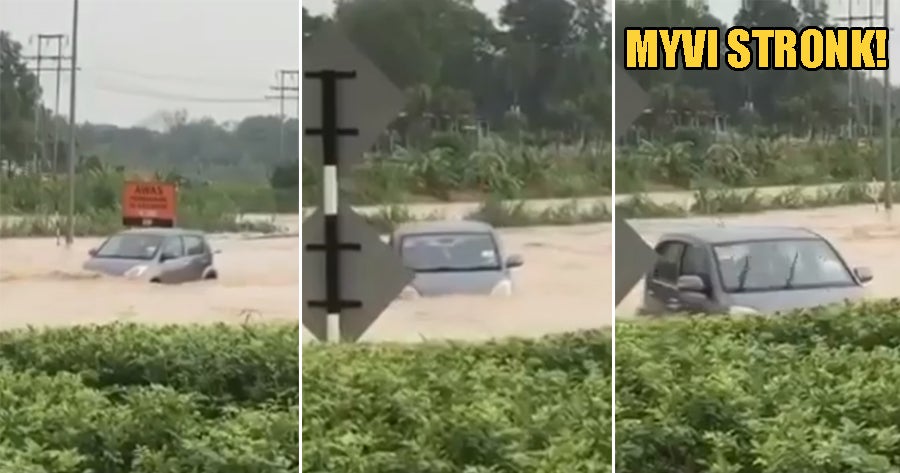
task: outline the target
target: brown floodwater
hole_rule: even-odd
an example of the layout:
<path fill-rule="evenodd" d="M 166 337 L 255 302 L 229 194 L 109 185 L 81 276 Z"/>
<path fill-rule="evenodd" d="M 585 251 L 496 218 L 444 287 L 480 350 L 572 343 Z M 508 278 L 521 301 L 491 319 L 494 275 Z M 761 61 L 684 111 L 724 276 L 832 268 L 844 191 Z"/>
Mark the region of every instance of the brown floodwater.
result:
<path fill-rule="evenodd" d="M 297 320 L 299 313 L 299 237 L 260 238 L 243 235 L 213 235 L 212 246 L 223 251 L 217 258 L 221 277 L 219 281 L 160 286 L 94 276 L 79 270 L 89 251 L 100 239 L 77 239 L 72 249 L 57 246 L 54 238 L 0 239 L 0 328 L 128 321 L 147 323 L 271 322 Z M 612 310 L 612 237 L 609 223 L 563 227 L 506 228 L 500 231 L 509 251 L 523 255 L 526 265 L 514 271 L 519 292 L 511 298 L 463 297 L 395 301 L 363 338 L 367 340 L 480 339 L 505 336 L 535 336 L 549 333 L 610 326 Z M 870 266 L 876 278 L 868 287 L 872 297 L 900 297 L 900 281 L 891 278 L 900 264 L 900 229 L 871 205 L 799 211 L 783 211 L 723 218 L 725 224 L 800 225 L 816 230 L 832 240 L 853 266 Z M 641 235 L 653 244 L 662 232 L 718 219 L 632 220 Z M 640 283 L 616 311 L 619 317 L 631 316 L 640 302 Z M 296 216 L 280 217 L 278 224 L 296 233 L 300 225 Z M 304 331 L 304 342 L 312 338 Z"/>
<path fill-rule="evenodd" d="M 92 275 L 79 269 L 89 250 L 102 240 L 94 238 L 77 239 L 72 248 L 58 247 L 54 238 L 0 239 L 0 330 L 18 327 L 129 321 L 147 323 L 192 323 L 296 320 L 299 313 L 299 238 L 295 236 L 258 239 L 236 235 L 212 236 L 211 245 L 223 252 L 217 256 L 220 280 L 179 285 L 154 285 Z M 510 298 L 456 297 L 398 301 L 391 305 L 363 338 L 368 340 L 479 339 L 513 335 L 530 336 L 580 329 L 605 327 L 611 325 L 611 230 L 608 224 L 570 227 L 511 229 L 501 231 L 508 251 L 522 254 L 526 265 L 514 271 L 519 292 Z M 297 231 L 297 217 L 283 219 L 279 224 Z M 304 330 L 303 339 L 308 342 L 312 336 Z"/>

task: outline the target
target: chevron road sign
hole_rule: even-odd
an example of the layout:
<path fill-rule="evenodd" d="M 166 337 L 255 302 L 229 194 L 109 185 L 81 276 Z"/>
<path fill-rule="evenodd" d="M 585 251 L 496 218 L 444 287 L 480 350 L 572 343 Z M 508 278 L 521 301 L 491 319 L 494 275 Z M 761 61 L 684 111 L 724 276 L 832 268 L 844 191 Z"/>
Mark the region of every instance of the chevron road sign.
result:
<path fill-rule="evenodd" d="M 616 306 L 618 306 L 631 290 L 652 267 L 656 261 L 656 252 L 646 244 L 642 237 L 624 220 L 617 216 L 614 236 L 616 256 L 615 280 L 616 286 L 615 290 Z M 622 136 L 644 110 L 649 102 L 649 96 L 630 76 L 621 66 L 617 66 L 616 73 L 616 108 L 615 113 L 616 139 Z"/>
<path fill-rule="evenodd" d="M 303 295 L 302 322 L 315 337 L 332 342 L 358 340 L 390 303 L 412 279 L 412 273 L 402 265 L 398 255 L 382 242 L 378 234 L 348 206 L 339 204 L 338 177 L 346 177 L 352 165 L 362 160 L 363 154 L 403 107 L 404 96 L 334 25 L 318 32 L 303 49 L 304 82 L 303 87 L 303 156 L 323 168 L 323 190 L 322 207 L 305 220 L 302 226 L 303 257 L 302 277 Z"/>

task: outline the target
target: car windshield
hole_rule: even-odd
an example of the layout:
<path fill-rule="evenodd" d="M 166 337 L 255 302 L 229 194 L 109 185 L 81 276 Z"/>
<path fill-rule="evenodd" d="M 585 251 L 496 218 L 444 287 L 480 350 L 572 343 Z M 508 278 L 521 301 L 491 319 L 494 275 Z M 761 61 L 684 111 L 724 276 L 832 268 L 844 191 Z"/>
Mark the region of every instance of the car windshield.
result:
<path fill-rule="evenodd" d="M 500 270 L 500 261 L 496 246 L 492 235 L 488 233 L 445 233 L 441 234 L 432 234 L 410 235 L 401 238 L 401 256 L 405 265 L 412 270 L 419 272 L 492 270 Z"/>
<path fill-rule="evenodd" d="M 115 258 L 148 260 L 152 259 L 156 254 L 163 241 L 163 237 L 159 235 L 147 234 L 119 234 L 113 236 L 106 240 L 102 246 L 98 249 L 94 256 L 98 258 Z"/>
<path fill-rule="evenodd" d="M 721 245 L 716 245 L 714 249 L 724 289 L 729 292 L 781 290 L 828 287 L 842 287 L 856 284 L 854 279 L 839 256 L 827 242 L 821 239 L 784 239 Z"/>

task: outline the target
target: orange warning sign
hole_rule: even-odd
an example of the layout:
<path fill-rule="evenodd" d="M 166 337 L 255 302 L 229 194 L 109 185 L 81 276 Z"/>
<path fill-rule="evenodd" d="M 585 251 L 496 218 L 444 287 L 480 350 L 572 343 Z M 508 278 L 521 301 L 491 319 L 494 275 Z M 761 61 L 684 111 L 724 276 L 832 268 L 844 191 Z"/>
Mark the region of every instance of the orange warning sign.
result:
<path fill-rule="evenodd" d="M 176 217 L 176 188 L 174 183 L 159 182 L 125 181 L 122 199 L 122 216 L 124 221 L 144 221 L 172 223 Z"/>

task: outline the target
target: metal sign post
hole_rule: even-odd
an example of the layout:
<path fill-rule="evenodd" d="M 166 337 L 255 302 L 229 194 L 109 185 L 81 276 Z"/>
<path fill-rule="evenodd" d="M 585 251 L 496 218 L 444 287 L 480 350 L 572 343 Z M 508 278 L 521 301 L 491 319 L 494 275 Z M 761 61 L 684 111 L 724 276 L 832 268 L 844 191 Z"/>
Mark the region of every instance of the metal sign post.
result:
<path fill-rule="evenodd" d="M 617 216 L 615 222 L 615 245 L 616 259 L 615 288 L 616 306 L 618 306 L 631 290 L 654 265 L 657 258 L 656 252 L 646 244 L 641 236 L 623 219 Z M 615 113 L 616 133 L 615 139 L 618 140 L 641 114 L 649 102 L 649 96 L 627 73 L 621 66 L 617 66 L 616 73 L 616 109 Z"/>
<path fill-rule="evenodd" d="M 400 111 L 404 96 L 332 25 L 319 32 L 305 48 L 303 102 L 304 135 L 303 154 L 313 160 L 320 160 L 323 172 L 323 206 L 303 222 L 302 237 L 304 248 L 303 271 L 303 324 L 317 338 L 333 342 L 357 340 L 412 279 L 412 273 L 403 266 L 397 254 L 384 244 L 378 234 L 353 210 L 339 201 L 340 179 L 374 142 L 380 131 Z M 320 120 L 318 124 L 307 124 L 307 120 Z M 351 120 L 356 126 L 345 125 Z"/>
<path fill-rule="evenodd" d="M 340 312 L 345 308 L 359 308 L 362 304 L 356 300 L 342 300 L 340 288 L 340 262 L 341 250 L 358 251 L 362 248 L 357 244 L 341 244 L 338 220 L 339 186 L 337 177 L 339 136 L 357 136 L 357 129 L 339 128 L 337 124 L 337 80 L 342 79 L 356 79 L 355 71 L 344 71 L 324 70 L 326 71 L 304 73 L 304 78 L 321 80 L 322 127 L 306 129 L 305 133 L 314 136 L 321 136 L 323 144 L 323 177 L 324 245 L 312 244 L 306 247 L 309 251 L 325 251 L 325 301 L 309 301 L 311 307 L 323 307 L 326 311 L 326 339 L 330 342 L 340 341 Z"/>

